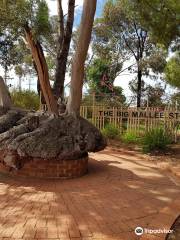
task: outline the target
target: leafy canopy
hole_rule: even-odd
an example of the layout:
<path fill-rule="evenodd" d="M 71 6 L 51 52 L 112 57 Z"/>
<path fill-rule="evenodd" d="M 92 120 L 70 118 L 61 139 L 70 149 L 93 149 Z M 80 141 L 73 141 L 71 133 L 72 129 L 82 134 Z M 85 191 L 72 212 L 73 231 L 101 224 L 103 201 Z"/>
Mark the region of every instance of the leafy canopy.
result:
<path fill-rule="evenodd" d="M 169 60 L 165 69 L 165 80 L 171 85 L 175 87 L 180 88 L 180 53 L 175 53 L 177 54 L 169 59 L 171 60 Z"/>
<path fill-rule="evenodd" d="M 101 100 L 109 97 L 110 98 L 119 97 L 119 100 L 121 103 L 125 101 L 125 96 L 123 95 L 123 91 L 121 87 L 114 86 L 114 80 L 115 80 L 118 69 L 113 66 L 112 65 L 111 61 L 104 59 L 99 58 L 95 58 L 90 65 L 87 70 L 87 78 L 90 90 L 90 92 L 93 92 L 97 95 L 96 100 Z M 121 69 L 121 66 L 118 67 Z"/>
<path fill-rule="evenodd" d="M 150 0 L 152 1 L 146 0 L 121 0 L 122 4 L 125 4 L 127 13 L 131 14 L 131 13 L 138 18 L 141 24 L 151 35 L 154 41 L 164 45 L 164 46 L 168 47 L 173 41 L 177 40 L 180 36 L 180 30 L 179 26 L 180 18 L 180 1 L 178 0 Z"/>

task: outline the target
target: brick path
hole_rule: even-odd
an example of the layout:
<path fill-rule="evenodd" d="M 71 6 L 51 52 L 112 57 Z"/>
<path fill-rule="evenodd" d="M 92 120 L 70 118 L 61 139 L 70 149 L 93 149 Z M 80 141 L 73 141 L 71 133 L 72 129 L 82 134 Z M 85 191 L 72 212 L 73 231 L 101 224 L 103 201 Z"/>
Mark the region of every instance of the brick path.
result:
<path fill-rule="evenodd" d="M 135 227 L 139 226 L 152 229 L 169 228 L 177 216 L 180 212 L 180 187 L 157 169 L 154 164 L 143 159 L 143 156 L 131 151 L 112 151 L 108 149 L 100 153 L 90 155 L 91 159 L 89 169 L 89 174 L 81 178 L 70 180 L 41 180 L 10 177 L 0 174 L 0 239 L 38 239 L 83 240 L 144 240 L 161 240 L 166 237 L 162 234 L 151 235 L 145 234 L 140 237 L 135 235 L 134 231 Z"/>

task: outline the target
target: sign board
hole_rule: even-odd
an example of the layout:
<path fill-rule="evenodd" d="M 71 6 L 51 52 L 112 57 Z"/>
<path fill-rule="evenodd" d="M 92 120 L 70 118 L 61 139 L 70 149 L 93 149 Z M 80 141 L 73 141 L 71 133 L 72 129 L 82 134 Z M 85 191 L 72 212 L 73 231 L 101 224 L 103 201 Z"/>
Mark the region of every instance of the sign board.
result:
<path fill-rule="evenodd" d="M 115 111 L 113 110 L 107 109 L 105 110 L 99 110 L 97 113 L 98 116 L 101 117 L 107 117 L 105 118 L 112 117 L 129 118 L 138 118 L 143 119 L 147 118 L 156 119 L 165 119 L 165 118 L 169 119 L 180 120 L 180 112 L 174 111 L 176 112 L 168 111 L 160 111 L 154 110 L 154 111 L 132 110 L 120 110 L 116 109 Z"/>

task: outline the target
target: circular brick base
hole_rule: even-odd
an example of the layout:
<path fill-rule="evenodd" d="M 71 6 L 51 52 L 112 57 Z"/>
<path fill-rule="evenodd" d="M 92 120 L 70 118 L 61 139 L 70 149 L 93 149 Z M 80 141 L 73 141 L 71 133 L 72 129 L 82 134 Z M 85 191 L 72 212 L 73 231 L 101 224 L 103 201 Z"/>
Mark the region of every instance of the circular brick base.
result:
<path fill-rule="evenodd" d="M 54 160 L 34 159 L 28 162 L 26 162 L 22 168 L 18 170 L 13 169 L 4 165 L 0 162 L 0 172 L 2 172 L 14 176 L 32 177 L 45 178 L 61 178 L 65 179 L 79 177 L 87 173 L 88 169 L 88 157 L 86 157 L 76 160 L 64 160 L 58 161 Z"/>

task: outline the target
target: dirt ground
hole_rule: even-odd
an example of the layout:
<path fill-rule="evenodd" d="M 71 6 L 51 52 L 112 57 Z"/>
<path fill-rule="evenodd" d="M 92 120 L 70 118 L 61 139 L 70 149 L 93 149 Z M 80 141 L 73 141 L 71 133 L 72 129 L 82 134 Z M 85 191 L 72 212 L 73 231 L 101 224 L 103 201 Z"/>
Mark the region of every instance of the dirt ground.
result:
<path fill-rule="evenodd" d="M 130 144 L 128 145 L 118 141 L 111 140 L 110 142 L 109 140 L 109 147 L 113 150 L 118 151 L 118 149 L 121 149 L 121 152 L 124 148 L 125 152 L 127 150 L 134 151 L 138 154 L 141 154 L 146 160 L 154 162 L 157 166 L 157 167 L 171 175 L 178 181 L 180 180 L 180 143 L 169 146 L 166 151 L 162 152 L 156 152 L 149 154 L 143 154 L 141 149 L 138 145 Z"/>

